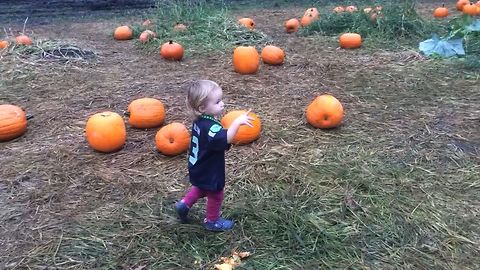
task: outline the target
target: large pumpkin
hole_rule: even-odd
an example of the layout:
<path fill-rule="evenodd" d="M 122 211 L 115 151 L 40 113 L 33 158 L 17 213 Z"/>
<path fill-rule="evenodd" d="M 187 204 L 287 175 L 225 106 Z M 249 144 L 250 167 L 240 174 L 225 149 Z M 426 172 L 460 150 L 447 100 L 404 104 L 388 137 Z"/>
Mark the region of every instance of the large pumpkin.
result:
<path fill-rule="evenodd" d="M 462 10 L 464 14 L 467 14 L 471 16 L 476 16 L 477 14 L 477 6 L 475 4 L 471 3 L 464 5 Z"/>
<path fill-rule="evenodd" d="M 341 48 L 351 49 L 358 48 L 362 45 L 362 39 L 360 35 L 356 33 L 343 33 L 339 38 L 339 43 Z"/>
<path fill-rule="evenodd" d="M 107 111 L 95 114 L 88 119 L 85 130 L 86 138 L 90 146 L 97 151 L 107 153 L 116 151 L 122 148 L 126 140 L 126 128 L 122 117 L 114 112 Z"/>
<path fill-rule="evenodd" d="M 178 122 L 174 122 L 161 128 L 157 133 L 155 137 L 155 141 L 157 149 L 162 153 L 169 156 L 173 155 L 177 155 L 186 151 L 190 144 L 191 137 L 188 131 L 184 125 Z"/>
<path fill-rule="evenodd" d="M 7 141 L 18 137 L 25 133 L 27 126 L 27 119 L 24 111 L 20 107 L 13 105 L 8 104 L 0 105 L 0 142 Z"/>
<path fill-rule="evenodd" d="M 246 27 L 251 30 L 253 30 L 255 28 L 255 24 L 253 20 L 254 19 L 248 18 L 242 18 L 237 22 L 242 25 Z"/>
<path fill-rule="evenodd" d="M 297 31 L 300 25 L 300 23 L 297 18 L 293 18 L 291 19 L 286 21 L 284 25 L 285 27 L 285 31 L 288 33 L 292 33 Z"/>
<path fill-rule="evenodd" d="M 141 98 L 133 101 L 129 104 L 128 109 L 128 117 L 129 115 L 128 123 L 136 128 L 150 128 L 160 126 L 163 122 L 165 118 L 165 109 L 163 104 L 160 100 L 152 98 Z"/>
<path fill-rule="evenodd" d="M 280 65 L 284 62 L 285 54 L 283 50 L 278 47 L 270 45 L 264 47 L 261 53 L 261 55 L 263 62 L 268 64 L 275 65 Z"/>
<path fill-rule="evenodd" d="M 163 44 L 160 49 L 160 55 L 164 58 L 168 60 L 180 60 L 182 59 L 184 54 L 184 50 L 182 46 L 178 43 L 174 42 L 171 40 L 168 42 Z"/>
<path fill-rule="evenodd" d="M 261 130 L 261 122 L 258 116 L 254 113 L 250 111 L 249 116 L 253 118 L 252 122 L 252 127 L 245 125 L 240 126 L 237 132 L 232 141 L 233 144 L 241 144 L 239 145 L 247 144 L 254 141 L 259 138 Z M 244 110 L 236 110 L 228 113 L 224 116 L 221 120 L 223 127 L 228 129 L 235 119 L 239 116 L 248 112 Z"/>
<path fill-rule="evenodd" d="M 22 45 L 32 45 L 32 41 L 31 38 L 24 34 L 20 35 L 15 38 L 17 44 Z"/>
<path fill-rule="evenodd" d="M 310 103 L 306 110 L 306 116 L 308 123 L 315 127 L 320 128 L 331 128 L 336 127 L 341 124 L 344 116 L 344 112 L 342 104 L 334 97 L 328 94 L 324 94 L 317 97 Z"/>
<path fill-rule="evenodd" d="M 255 47 L 249 46 L 241 46 L 234 49 L 233 55 L 233 65 L 235 71 L 241 74 L 250 74 L 254 73 L 258 70 L 259 66 L 260 57 Z"/>
<path fill-rule="evenodd" d="M 120 26 L 116 28 L 114 32 L 114 38 L 117 40 L 128 40 L 133 38 L 133 30 L 128 26 Z"/>

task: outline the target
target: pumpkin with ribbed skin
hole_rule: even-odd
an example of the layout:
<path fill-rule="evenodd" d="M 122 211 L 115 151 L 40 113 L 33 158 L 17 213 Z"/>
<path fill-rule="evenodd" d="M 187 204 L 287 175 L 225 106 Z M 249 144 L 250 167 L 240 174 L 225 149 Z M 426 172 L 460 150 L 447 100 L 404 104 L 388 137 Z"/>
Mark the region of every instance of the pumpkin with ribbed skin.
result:
<path fill-rule="evenodd" d="M 9 44 L 10 43 L 6 40 L 0 40 L 0 50 L 8 48 Z"/>
<path fill-rule="evenodd" d="M 442 7 L 437 7 L 434 11 L 434 17 L 439 18 L 447 17 L 448 15 L 448 10 L 443 3 Z"/>
<path fill-rule="evenodd" d="M 87 121 L 85 131 L 86 138 L 90 146 L 95 150 L 106 153 L 113 152 L 121 149 L 125 143 L 126 139 L 126 128 L 122 117 L 114 112 L 106 111 L 92 115 Z"/>
<path fill-rule="evenodd" d="M 0 105 L 0 142 L 8 141 L 18 137 L 25 133 L 27 126 L 27 119 L 24 111 L 20 107 L 13 105 L 8 104 Z"/>
<path fill-rule="evenodd" d="M 289 20 L 287 20 L 284 24 L 286 33 L 292 33 L 297 31 L 300 25 L 300 23 L 297 18 L 293 18 Z"/>
<path fill-rule="evenodd" d="M 160 126 L 164 122 L 165 118 L 165 109 L 163 104 L 160 100 L 153 98 L 141 98 L 133 101 L 129 104 L 128 109 L 128 114 L 129 116 L 128 123 L 132 126 L 136 128 L 150 128 Z"/>
<path fill-rule="evenodd" d="M 261 53 L 261 56 L 264 63 L 274 65 L 281 65 L 284 61 L 285 55 L 284 51 L 280 48 L 275 46 L 269 45 L 264 47 Z"/>
<path fill-rule="evenodd" d="M 245 125 L 240 126 L 232 141 L 233 144 L 237 144 L 242 145 L 247 144 L 254 141 L 260 137 L 261 127 L 261 122 L 258 116 L 255 113 L 251 112 L 248 115 L 254 119 L 251 121 L 252 127 Z M 228 129 L 235 119 L 241 115 L 246 113 L 248 111 L 242 110 L 235 110 L 228 113 L 221 119 L 221 123 L 223 127 Z"/>
<path fill-rule="evenodd" d="M 184 52 L 183 46 L 178 43 L 174 42 L 171 40 L 168 42 L 163 44 L 160 49 L 160 55 L 164 58 L 168 60 L 180 60 L 183 58 Z"/>
<path fill-rule="evenodd" d="M 249 18 L 242 18 L 237 22 L 242 25 L 251 30 L 253 30 L 255 27 L 255 21 L 254 23 L 253 19 Z"/>
<path fill-rule="evenodd" d="M 233 65 L 235 71 L 241 74 L 252 74 L 258 71 L 259 65 L 260 57 L 255 47 L 251 46 L 240 46 L 234 49 L 233 56 Z"/>
<path fill-rule="evenodd" d="M 182 123 L 174 122 L 161 128 L 157 133 L 155 137 L 155 141 L 156 147 L 159 151 L 165 155 L 171 156 L 180 154 L 186 151 L 190 145 L 191 137 L 188 131 Z"/>
<path fill-rule="evenodd" d="M 306 110 L 306 116 L 308 123 L 315 127 L 320 128 L 332 128 L 336 127 L 340 125 L 342 121 L 344 116 L 344 112 L 342 104 L 334 97 L 331 95 L 325 94 L 317 97 L 310 103 Z"/>
<path fill-rule="evenodd" d="M 24 34 L 20 35 L 15 38 L 17 44 L 22 45 L 32 45 L 33 42 L 32 42 L 31 38 Z"/>
<path fill-rule="evenodd" d="M 128 26 L 123 25 L 125 26 L 120 26 L 115 29 L 114 34 L 114 38 L 117 40 L 129 40 L 133 38 L 133 30 Z"/>
<path fill-rule="evenodd" d="M 356 33 L 345 33 L 341 35 L 339 39 L 339 43 L 341 48 L 351 49 L 358 48 L 360 47 L 362 43 L 362 39 L 360 35 Z"/>

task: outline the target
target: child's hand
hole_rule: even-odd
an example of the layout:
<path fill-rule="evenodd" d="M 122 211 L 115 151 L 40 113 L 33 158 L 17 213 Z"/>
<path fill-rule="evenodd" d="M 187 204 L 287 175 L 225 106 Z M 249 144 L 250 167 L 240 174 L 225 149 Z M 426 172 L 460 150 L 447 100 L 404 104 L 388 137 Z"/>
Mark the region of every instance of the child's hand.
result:
<path fill-rule="evenodd" d="M 251 117 L 247 115 L 251 112 L 251 109 L 249 109 L 246 113 L 239 116 L 234 120 L 239 126 L 242 125 L 247 125 L 251 127 L 253 127 L 252 123 L 250 122 L 254 119 Z"/>

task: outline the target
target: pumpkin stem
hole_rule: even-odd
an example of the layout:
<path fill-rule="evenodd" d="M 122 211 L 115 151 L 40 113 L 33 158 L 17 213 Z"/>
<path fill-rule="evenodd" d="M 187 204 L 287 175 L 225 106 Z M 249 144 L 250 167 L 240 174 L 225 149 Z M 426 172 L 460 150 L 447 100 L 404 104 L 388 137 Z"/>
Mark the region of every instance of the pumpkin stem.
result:
<path fill-rule="evenodd" d="M 170 39 L 169 44 L 173 44 L 173 40 L 171 40 Z"/>
<path fill-rule="evenodd" d="M 27 114 L 26 117 L 27 120 L 29 120 L 33 118 L 34 118 L 34 116 L 29 114 Z"/>

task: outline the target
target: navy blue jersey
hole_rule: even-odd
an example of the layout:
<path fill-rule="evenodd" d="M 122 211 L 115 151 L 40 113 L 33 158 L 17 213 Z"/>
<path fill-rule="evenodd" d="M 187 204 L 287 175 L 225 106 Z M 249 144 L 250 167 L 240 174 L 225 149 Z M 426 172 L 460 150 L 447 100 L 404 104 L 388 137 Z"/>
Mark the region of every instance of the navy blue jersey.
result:
<path fill-rule="evenodd" d="M 227 130 L 222 127 L 221 123 L 212 117 L 202 115 L 192 123 L 192 136 L 189 153 L 188 163 L 189 173 L 189 177 L 191 184 L 203 190 L 214 191 L 218 191 L 223 189 L 225 184 L 225 151 L 229 149 L 230 145 L 227 141 Z"/>

